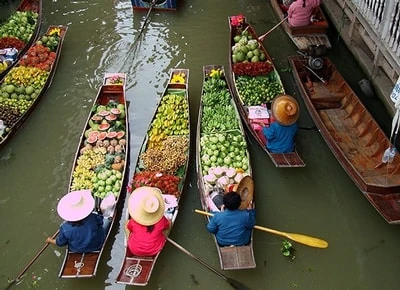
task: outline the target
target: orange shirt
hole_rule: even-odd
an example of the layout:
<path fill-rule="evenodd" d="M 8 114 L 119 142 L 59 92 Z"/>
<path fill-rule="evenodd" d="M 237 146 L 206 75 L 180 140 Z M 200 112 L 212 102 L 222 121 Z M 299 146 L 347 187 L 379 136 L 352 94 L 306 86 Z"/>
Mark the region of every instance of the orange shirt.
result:
<path fill-rule="evenodd" d="M 157 254 L 162 249 L 166 242 L 165 234 L 164 236 L 163 231 L 168 229 L 170 224 L 167 218 L 163 216 L 160 221 L 155 224 L 153 230 L 150 232 L 147 231 L 147 226 L 144 226 L 136 222 L 132 219 L 129 220 L 127 227 L 130 232 L 128 243 L 128 247 L 132 254 L 139 256 L 152 256 Z"/>

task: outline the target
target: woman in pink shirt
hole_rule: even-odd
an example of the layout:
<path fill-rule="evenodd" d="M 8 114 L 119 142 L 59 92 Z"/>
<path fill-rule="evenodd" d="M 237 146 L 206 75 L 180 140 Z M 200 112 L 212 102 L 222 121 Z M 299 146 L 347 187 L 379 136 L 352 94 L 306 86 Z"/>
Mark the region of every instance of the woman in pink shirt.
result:
<path fill-rule="evenodd" d="M 126 227 L 128 238 L 128 248 L 133 255 L 140 256 L 154 256 L 160 251 L 161 251 L 166 242 L 166 238 L 164 234 L 165 230 L 169 229 L 170 223 L 168 219 L 164 216 L 165 204 L 161 192 L 158 188 L 145 186 L 135 189 L 130 196 L 128 202 L 128 210 L 131 217 L 127 223 Z"/>
<path fill-rule="evenodd" d="M 288 13 L 288 21 L 291 26 L 303 26 L 308 25 L 311 21 L 310 22 L 311 17 L 314 12 L 315 8 L 316 8 L 321 4 L 321 0 L 296 0 L 289 6 Z"/>

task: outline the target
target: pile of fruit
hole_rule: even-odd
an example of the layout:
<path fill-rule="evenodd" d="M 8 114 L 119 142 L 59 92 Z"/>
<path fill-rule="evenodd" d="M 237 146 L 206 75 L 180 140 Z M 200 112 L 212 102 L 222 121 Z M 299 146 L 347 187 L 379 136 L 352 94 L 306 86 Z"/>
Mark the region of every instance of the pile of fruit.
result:
<path fill-rule="evenodd" d="M 166 94 L 162 97 L 156 113 L 147 133 L 147 141 L 145 149 L 140 153 L 136 171 L 127 188 L 130 194 L 136 188 L 143 186 L 150 186 L 159 188 L 163 194 L 173 195 L 179 199 L 180 193 L 179 187 L 181 184 L 182 178 L 186 172 L 187 160 L 189 153 L 189 109 L 185 89 L 174 89 L 166 92 Z M 186 76 L 183 72 L 176 72 L 171 76 L 170 83 L 184 83 L 187 81 Z"/>
<path fill-rule="evenodd" d="M 0 49 L 9 48 L 14 48 L 18 51 L 22 50 L 24 46 L 28 43 L 31 38 L 34 31 L 37 25 L 38 17 L 38 13 L 31 11 L 17 11 L 9 17 L 5 23 L 0 26 Z M 0 62 L 0 73 L 8 68 L 8 64 L 5 62 Z"/>
<path fill-rule="evenodd" d="M 243 173 L 248 172 L 250 166 L 247 154 L 247 144 L 245 139 L 240 130 L 238 114 L 235 109 L 232 102 L 232 98 L 229 92 L 223 73 L 216 73 L 212 69 L 203 85 L 201 130 L 200 145 L 200 152 L 201 168 L 205 183 L 211 186 L 217 183 L 224 187 L 230 183 L 238 183 L 243 176 Z M 221 168 L 225 172 L 229 170 L 228 177 L 222 177 L 223 173 L 213 175 L 213 171 L 219 172 Z M 220 98 L 222 94 L 225 98 Z"/>
<path fill-rule="evenodd" d="M 31 47 L 21 59 L 17 65 L 10 70 L 4 78 L 0 86 L 0 119 L 4 121 L 6 128 L 5 135 L 10 129 L 32 105 L 42 90 L 49 77 L 49 72 L 53 66 L 56 56 L 56 50 L 58 46 L 60 38 L 60 28 L 54 28 L 46 35 L 42 37 L 52 37 L 57 40 L 54 47 L 52 42 L 50 48 L 45 44 L 37 43 Z"/>
<path fill-rule="evenodd" d="M 185 91 L 181 89 L 181 92 L 177 91 L 173 93 L 168 93 L 162 98 L 154 119 L 151 123 L 149 133 L 148 131 L 149 141 L 148 146 L 151 148 L 160 146 L 162 141 L 168 136 L 186 136 L 189 134 L 188 105 L 186 98 Z"/>
<path fill-rule="evenodd" d="M 261 44 L 252 33 L 245 29 L 241 30 L 237 29 L 236 34 L 233 38 L 234 45 L 232 47 L 232 53 L 233 71 L 235 75 L 236 86 L 240 95 L 240 97 L 245 106 L 250 106 L 271 103 L 275 96 L 284 93 L 281 81 L 276 70 L 263 51 Z"/>
<path fill-rule="evenodd" d="M 95 109 L 88 123 L 88 127 L 84 134 L 83 146 L 80 150 L 80 154 L 77 160 L 77 164 L 74 170 L 73 175 L 71 190 L 91 189 L 93 194 L 98 197 L 103 198 L 111 193 L 118 197 L 122 184 L 123 173 L 125 166 L 126 147 L 127 143 L 125 138 L 126 127 L 125 106 L 114 101 L 110 101 L 107 105 L 98 105 Z"/>

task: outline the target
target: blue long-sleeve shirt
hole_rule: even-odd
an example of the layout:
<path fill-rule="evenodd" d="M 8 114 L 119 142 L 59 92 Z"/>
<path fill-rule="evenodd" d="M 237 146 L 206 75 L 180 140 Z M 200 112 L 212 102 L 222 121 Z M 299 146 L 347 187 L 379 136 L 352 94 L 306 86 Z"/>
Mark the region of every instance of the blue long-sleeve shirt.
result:
<path fill-rule="evenodd" d="M 220 246 L 229 246 L 231 245 L 240 246 L 248 244 L 250 242 L 251 234 L 253 228 L 256 222 L 254 209 L 250 210 L 226 210 L 222 212 L 216 212 L 207 225 L 208 232 L 215 234 L 217 241 Z"/>
<path fill-rule="evenodd" d="M 285 153 L 294 151 L 294 142 L 295 136 L 298 130 L 298 126 L 297 123 L 287 126 L 280 125 L 278 122 L 274 122 L 268 127 L 264 127 L 262 131 L 267 140 L 266 146 L 269 151 L 273 153 Z"/>
<path fill-rule="evenodd" d="M 67 245 L 70 251 L 80 253 L 85 253 L 94 251 L 99 250 L 102 246 L 105 239 L 105 232 L 103 228 L 103 217 L 97 214 L 91 213 L 88 217 L 81 221 L 80 225 L 74 225 L 68 222 L 64 223 L 61 225 L 59 234 L 56 239 L 56 244 L 61 247 Z"/>

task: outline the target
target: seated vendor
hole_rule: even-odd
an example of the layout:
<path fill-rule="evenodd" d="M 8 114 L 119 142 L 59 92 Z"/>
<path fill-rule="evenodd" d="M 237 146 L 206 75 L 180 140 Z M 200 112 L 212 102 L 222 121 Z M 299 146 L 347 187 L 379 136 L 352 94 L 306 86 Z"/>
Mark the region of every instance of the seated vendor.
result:
<path fill-rule="evenodd" d="M 271 109 L 275 122 L 272 122 L 269 127 L 263 127 L 263 134 L 267 140 L 266 147 L 271 153 L 284 153 L 293 152 L 294 150 L 295 137 L 298 130 L 298 126 L 296 122 L 299 116 L 298 102 L 294 98 L 288 95 L 281 95 L 276 97 L 272 103 Z"/>
<path fill-rule="evenodd" d="M 296 0 L 292 3 L 291 3 L 288 9 L 288 21 L 291 26 L 305 26 L 310 24 L 311 22 L 311 17 L 314 13 L 321 3 L 321 0 Z"/>

